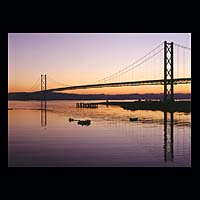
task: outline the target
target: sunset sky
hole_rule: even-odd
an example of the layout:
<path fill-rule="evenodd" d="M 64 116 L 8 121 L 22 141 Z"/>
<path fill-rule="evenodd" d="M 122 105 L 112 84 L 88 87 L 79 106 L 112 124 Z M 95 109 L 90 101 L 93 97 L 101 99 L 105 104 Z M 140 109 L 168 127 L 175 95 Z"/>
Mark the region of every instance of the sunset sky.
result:
<path fill-rule="evenodd" d="M 46 33 L 9 33 L 8 38 L 8 71 L 9 75 L 8 80 L 8 92 L 12 92 L 40 90 L 39 84 L 37 88 L 31 88 L 34 84 L 39 82 L 40 74 L 47 74 L 47 88 L 62 87 L 57 83 L 52 81 L 52 79 L 67 85 L 77 85 L 90 84 L 100 79 L 102 79 L 122 69 L 142 57 L 164 41 L 173 42 L 180 44 L 184 46 L 191 47 L 191 34 L 187 33 L 180 33 L 144 34 L 138 33 L 136 34 L 128 33 L 68 33 L 64 34 Z M 108 94 L 131 93 L 158 93 L 163 92 L 163 87 L 159 86 L 141 86 L 139 87 L 130 87 L 110 88 L 64 91 L 68 93 L 103 93 Z M 175 92 L 190 92 L 190 85 L 180 85 L 175 87 Z M 188 73 L 188 77 L 190 76 L 189 72 L 191 67 L 189 63 L 185 73 Z M 133 76 L 137 77 L 139 72 L 136 72 Z M 183 61 L 185 66 L 189 60 Z M 152 69 L 150 73 L 154 73 Z M 162 73 L 162 67 L 160 72 Z"/>

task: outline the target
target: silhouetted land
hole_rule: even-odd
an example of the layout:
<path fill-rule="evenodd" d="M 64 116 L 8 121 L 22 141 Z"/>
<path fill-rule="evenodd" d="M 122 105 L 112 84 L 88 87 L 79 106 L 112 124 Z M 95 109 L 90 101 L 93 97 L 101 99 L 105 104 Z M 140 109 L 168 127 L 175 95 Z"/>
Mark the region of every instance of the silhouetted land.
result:
<path fill-rule="evenodd" d="M 166 103 L 162 101 L 137 101 L 135 102 L 101 102 L 98 104 L 112 105 L 116 105 L 120 106 L 125 109 L 132 110 L 159 110 L 171 112 L 191 112 L 191 102 L 189 101 L 180 101 L 170 102 Z"/>
<path fill-rule="evenodd" d="M 174 112 L 178 111 L 183 112 L 191 112 L 191 102 L 189 101 L 177 101 L 170 103 L 165 103 L 162 101 L 163 97 L 163 93 L 157 94 L 118 94 L 114 95 L 96 94 L 79 94 L 61 93 L 47 92 L 46 95 L 46 99 L 49 100 L 139 100 L 135 102 L 101 102 L 97 104 L 116 105 L 121 106 L 122 108 L 130 110 L 160 110 Z M 30 93 L 23 92 L 20 92 L 16 93 L 9 93 L 8 96 L 8 100 L 39 100 L 44 99 L 44 95 L 40 92 Z M 191 99 L 191 94 L 187 94 L 177 93 L 175 95 L 175 99 Z M 154 99 L 158 101 L 150 101 Z M 140 101 L 141 99 L 146 100 L 144 101 Z"/>
<path fill-rule="evenodd" d="M 156 99 L 158 100 L 163 99 L 163 93 L 157 94 L 136 94 L 138 93 L 130 94 L 118 94 L 114 95 L 96 94 L 77 94 L 63 93 L 47 92 L 46 95 L 46 99 L 49 100 L 108 100 L 122 100 L 149 99 Z M 40 100 L 44 98 L 44 95 L 40 92 L 31 93 L 21 92 L 18 92 L 14 93 L 9 93 L 8 96 L 8 100 Z M 175 99 L 189 99 L 191 98 L 191 94 L 176 93 L 175 95 Z"/>

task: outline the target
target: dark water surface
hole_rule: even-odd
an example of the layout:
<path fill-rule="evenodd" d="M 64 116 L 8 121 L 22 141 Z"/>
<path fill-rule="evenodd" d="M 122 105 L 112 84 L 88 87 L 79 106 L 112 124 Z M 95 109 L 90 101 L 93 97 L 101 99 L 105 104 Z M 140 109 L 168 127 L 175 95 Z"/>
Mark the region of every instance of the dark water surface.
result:
<path fill-rule="evenodd" d="M 8 139 L 8 149 L 9 153 L 8 160 L 8 166 L 45 166 L 52 167 L 59 166 L 63 167 L 72 166 L 79 167 L 86 166 L 131 167 L 170 166 L 191 167 L 191 113 L 183 113 L 177 112 L 172 114 L 159 111 L 141 111 L 143 110 L 133 111 L 125 110 L 117 106 L 109 106 L 101 105 L 97 108 L 76 108 L 76 103 L 81 101 L 47 101 L 46 124 L 44 111 L 39 110 L 41 105 L 40 101 L 9 101 L 8 119 L 9 124 Z M 72 122 L 67 121 L 69 117 L 76 119 L 90 119 L 92 123 L 88 126 L 84 126 L 78 125 L 76 121 Z M 138 117 L 138 121 L 132 122 L 128 121 L 130 117 Z"/>

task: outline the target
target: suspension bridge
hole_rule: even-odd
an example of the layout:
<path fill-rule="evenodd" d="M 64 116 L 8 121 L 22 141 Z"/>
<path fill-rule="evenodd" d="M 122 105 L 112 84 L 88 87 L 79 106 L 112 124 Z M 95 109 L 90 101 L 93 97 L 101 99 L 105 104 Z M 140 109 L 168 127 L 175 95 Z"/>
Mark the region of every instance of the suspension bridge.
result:
<path fill-rule="evenodd" d="M 95 88 L 114 87 L 133 86 L 156 85 L 163 85 L 163 94 L 164 92 L 163 101 L 174 101 L 174 85 L 183 84 L 191 84 L 191 48 L 178 44 L 171 42 L 164 41 L 159 45 L 144 56 L 113 74 L 90 84 L 76 85 L 71 85 L 61 84 L 51 78 L 49 79 L 63 86 L 62 87 L 50 88 L 47 89 L 47 75 L 41 75 L 40 83 L 38 82 L 31 88 L 32 90 L 38 87 L 39 83 L 40 85 L 40 89 L 33 92 L 34 93 L 38 93 L 42 92 L 44 94 L 49 91 L 53 92 L 60 91 L 71 90 L 84 89 Z"/>
<path fill-rule="evenodd" d="M 174 86 L 181 84 L 191 84 L 191 48 L 178 44 L 170 42 L 165 41 L 139 59 L 115 73 L 111 75 L 90 84 L 76 85 L 69 85 L 61 83 L 49 76 L 48 75 L 48 80 L 53 82 L 55 86 L 55 84 L 62 85 L 54 88 L 47 88 L 47 75 L 42 75 L 33 86 L 29 89 L 35 92 L 31 93 L 42 93 L 44 94 L 43 98 L 41 102 L 41 126 L 47 126 L 47 114 L 46 110 L 47 106 L 46 96 L 47 92 L 51 92 L 71 90 L 84 89 L 94 88 L 115 87 L 136 86 L 159 85 L 163 86 L 163 102 L 174 102 Z M 170 114 L 170 120 L 167 119 L 167 113 L 170 110 L 167 108 L 168 111 L 164 110 L 164 122 L 159 122 L 164 124 L 163 156 L 165 161 L 174 161 L 174 137 L 173 133 L 174 127 L 174 119 L 173 110 Z M 151 109 L 164 108 L 163 104 L 156 103 L 152 104 L 148 102 L 135 102 L 142 105 L 137 105 L 132 102 L 128 102 L 132 105 L 125 103 L 121 107 L 131 109 L 131 105 L 133 109 L 146 107 L 147 109 Z M 155 142 L 154 149 L 147 149 L 156 155 L 158 147 L 159 142 Z M 124 126 L 124 122 L 119 121 L 119 125 L 120 123 Z M 173 107 L 171 103 L 169 108 Z M 130 122 L 126 124 L 130 126 Z M 144 137 L 141 141 L 144 142 Z M 181 105 L 176 104 L 177 107 Z M 139 133 L 140 135 L 144 133 Z M 40 90 L 37 89 L 40 87 Z M 147 140 L 148 143 L 148 137 Z"/>

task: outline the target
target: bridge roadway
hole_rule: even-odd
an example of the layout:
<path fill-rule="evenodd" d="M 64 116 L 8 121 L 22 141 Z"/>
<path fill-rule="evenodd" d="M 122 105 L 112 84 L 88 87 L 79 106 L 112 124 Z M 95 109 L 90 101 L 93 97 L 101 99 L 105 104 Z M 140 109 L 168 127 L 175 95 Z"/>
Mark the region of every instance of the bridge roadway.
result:
<path fill-rule="evenodd" d="M 56 91 L 73 90 L 80 89 L 95 88 L 112 87 L 130 86 L 134 86 L 149 85 L 164 85 L 164 79 L 160 79 L 158 80 L 151 80 L 137 81 L 121 82 L 109 83 L 95 84 L 83 85 L 71 86 L 59 88 L 48 89 L 45 91 L 52 91 L 50 92 Z M 176 85 L 177 84 L 187 84 L 191 83 L 191 78 L 176 78 L 178 79 L 173 79 L 173 83 Z M 170 85 L 171 80 L 169 79 L 167 81 Z M 42 91 L 38 91 L 36 92 L 40 92 Z"/>

